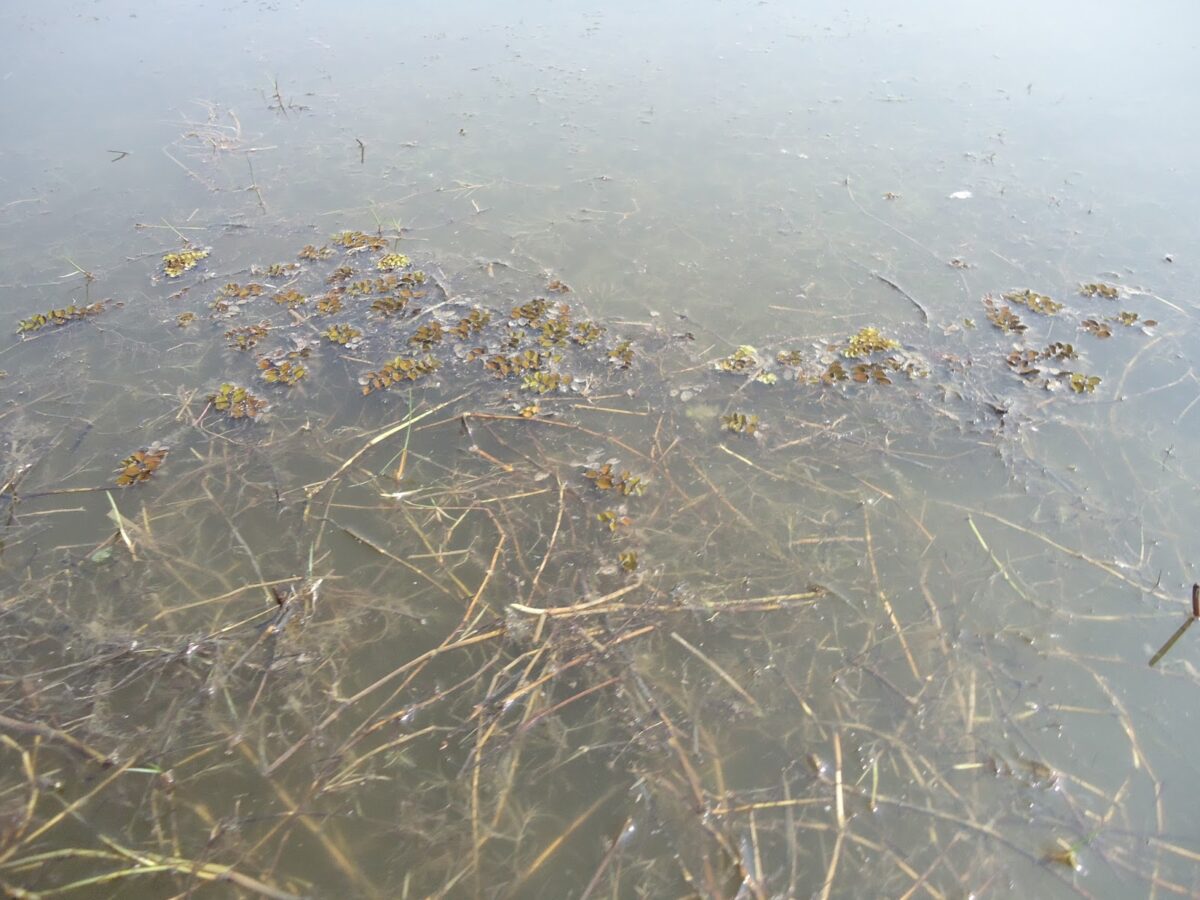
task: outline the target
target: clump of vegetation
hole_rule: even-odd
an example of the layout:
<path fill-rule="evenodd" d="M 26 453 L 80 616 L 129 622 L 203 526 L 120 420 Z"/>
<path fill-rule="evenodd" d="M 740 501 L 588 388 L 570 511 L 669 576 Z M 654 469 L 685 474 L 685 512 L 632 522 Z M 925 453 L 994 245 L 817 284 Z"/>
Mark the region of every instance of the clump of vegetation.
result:
<path fill-rule="evenodd" d="M 326 245 L 319 248 L 310 244 L 299 250 L 298 259 L 309 261 L 316 261 L 326 259 L 333 257 L 334 251 Z"/>
<path fill-rule="evenodd" d="M 463 318 L 450 330 L 464 340 L 484 329 L 491 322 L 491 314 L 484 310 L 476 308 Z"/>
<path fill-rule="evenodd" d="M 775 357 L 778 364 L 791 368 L 800 368 L 803 364 L 803 358 L 800 350 L 780 350 Z"/>
<path fill-rule="evenodd" d="M 830 385 L 848 380 L 849 376 L 841 362 L 835 360 L 827 366 L 824 372 L 819 376 L 818 380 L 824 384 Z"/>
<path fill-rule="evenodd" d="M 557 293 L 566 293 L 571 291 L 571 288 L 566 284 L 560 280 L 554 278 L 547 286 L 547 291 Z"/>
<path fill-rule="evenodd" d="M 360 231 L 344 231 L 331 237 L 331 242 L 347 251 L 354 252 L 365 250 L 381 250 L 386 247 L 387 241 L 379 235 L 368 235 Z"/>
<path fill-rule="evenodd" d="M 162 257 L 162 263 L 164 274 L 169 278 L 177 278 L 196 267 L 199 262 L 210 256 L 210 250 L 206 248 L 191 248 L 180 251 L 168 253 Z"/>
<path fill-rule="evenodd" d="M 572 340 L 578 345 L 582 347 L 586 347 L 590 346 L 600 339 L 604 333 L 604 328 L 591 321 L 585 321 L 576 323 Z"/>
<path fill-rule="evenodd" d="M 597 514 L 597 520 L 607 527 L 610 531 L 615 533 L 621 528 L 632 525 L 633 520 L 621 510 L 613 510 L 609 509 L 601 512 Z"/>
<path fill-rule="evenodd" d="M 330 325 L 321 335 L 331 342 L 338 345 L 350 347 L 358 344 L 362 337 L 362 331 L 348 324 L 339 323 Z"/>
<path fill-rule="evenodd" d="M 853 366 L 850 372 L 850 379 L 857 383 L 873 382 L 879 384 L 891 385 L 893 383 L 888 375 L 884 366 L 878 363 L 860 363 Z"/>
<path fill-rule="evenodd" d="M 758 358 L 756 348 L 749 345 L 741 345 L 729 356 L 717 360 L 714 365 L 718 371 L 730 373 L 743 373 L 759 368 L 761 364 Z"/>
<path fill-rule="evenodd" d="M 590 468 L 584 471 L 585 478 L 591 480 L 597 489 L 603 491 L 613 491 L 623 496 L 640 496 L 644 493 L 647 482 L 643 477 L 634 475 L 629 470 L 623 470 L 619 474 L 614 471 L 612 463 L 606 463 L 596 468 Z"/>
<path fill-rule="evenodd" d="M 286 306 L 292 310 L 307 303 L 307 297 L 302 293 L 293 289 L 278 292 L 272 298 L 277 305 Z"/>
<path fill-rule="evenodd" d="M 615 347 L 608 351 L 607 358 L 616 368 L 623 369 L 627 369 L 631 367 L 633 363 L 635 354 L 631 342 L 627 340 L 623 340 Z"/>
<path fill-rule="evenodd" d="M 102 301 L 80 307 L 73 304 L 64 308 L 50 310 L 45 313 L 40 313 L 19 321 L 17 330 L 17 334 L 27 334 L 48 326 L 60 327 L 69 323 L 98 315 L 104 311 L 104 302 Z"/>
<path fill-rule="evenodd" d="M 1139 314 L 1135 312 L 1121 311 L 1113 320 L 1127 327 L 1132 327 L 1139 324 L 1145 327 L 1152 327 L 1158 324 L 1156 320 L 1150 319 L 1144 319 L 1140 320 Z"/>
<path fill-rule="evenodd" d="M 336 284 L 343 281 L 346 281 L 354 277 L 355 273 L 353 268 L 347 265 L 343 265 L 334 269 L 325 281 L 330 284 Z"/>
<path fill-rule="evenodd" d="M 410 260 L 406 255 L 394 252 L 386 254 L 376 261 L 376 268 L 384 272 L 391 272 L 395 270 L 405 268 L 410 265 Z"/>
<path fill-rule="evenodd" d="M 1047 315 L 1054 315 L 1062 309 L 1063 305 L 1046 295 L 1035 292 L 1029 289 L 1018 291 L 1013 291 L 1003 294 L 1003 298 L 1007 301 L 1025 306 L 1035 312 Z"/>
<path fill-rule="evenodd" d="M 1079 290 L 1080 294 L 1087 297 L 1092 297 L 1099 296 L 1106 299 L 1117 299 L 1121 296 L 1119 290 L 1116 286 L 1106 283 L 1095 282 L 1081 284 Z"/>
<path fill-rule="evenodd" d="M 145 482 L 153 476 L 165 459 L 169 451 L 168 447 L 156 443 L 148 447 L 140 449 L 124 459 L 121 463 L 116 481 L 117 486 L 124 487 Z"/>
<path fill-rule="evenodd" d="M 230 419 L 254 419 L 268 408 L 269 403 L 255 395 L 247 388 L 229 383 L 224 383 L 208 398 L 213 408 L 226 414 Z"/>
<path fill-rule="evenodd" d="M 487 370 L 502 378 L 527 372 L 540 370 L 546 358 L 539 350 L 528 349 L 522 353 L 511 356 L 496 354 L 487 359 L 484 365 Z"/>
<path fill-rule="evenodd" d="M 842 351 L 842 355 L 848 358 L 861 358 L 876 352 L 899 349 L 900 345 L 898 341 L 884 337 L 878 329 L 873 327 L 864 327 L 847 339 L 847 345 Z"/>
<path fill-rule="evenodd" d="M 195 313 L 189 311 L 180 314 L 177 316 L 176 321 L 177 327 L 183 328 L 188 326 L 194 322 L 196 318 Z"/>
<path fill-rule="evenodd" d="M 374 312 L 386 318 L 402 314 L 407 308 L 409 302 L 408 297 L 393 295 L 376 298 L 372 303 L 370 308 Z"/>
<path fill-rule="evenodd" d="M 988 319 L 995 327 L 1006 333 L 1020 334 L 1027 330 L 1027 326 L 1023 323 L 1017 314 L 1012 311 L 1010 307 L 998 305 L 990 295 L 985 297 L 983 301 Z"/>
<path fill-rule="evenodd" d="M 336 290 L 330 290 L 318 298 L 316 305 L 316 311 L 318 315 L 331 315 L 340 312 L 343 308 L 342 294 Z"/>
<path fill-rule="evenodd" d="M 542 394 L 569 388 L 573 380 L 571 376 L 555 373 L 550 373 L 543 371 L 533 371 L 524 375 L 522 385 L 523 389 Z"/>
<path fill-rule="evenodd" d="M 1110 337 L 1112 333 L 1109 325 L 1105 322 L 1094 319 L 1085 319 L 1080 324 L 1083 329 L 1098 338 L 1104 339 Z"/>
<path fill-rule="evenodd" d="M 1093 375 L 1088 375 L 1073 372 L 1068 374 L 1070 389 L 1076 394 L 1093 393 L 1101 381 L 1101 377 Z"/>
<path fill-rule="evenodd" d="M 409 339 L 409 343 L 419 346 L 427 350 L 443 341 L 444 332 L 441 323 L 435 320 L 419 326 Z"/>
<path fill-rule="evenodd" d="M 258 359 L 258 366 L 261 371 L 261 377 L 266 383 L 293 386 L 308 375 L 307 367 L 295 360 L 290 358 L 277 359 L 270 356 L 263 356 Z"/>
<path fill-rule="evenodd" d="M 243 285 L 231 282 L 226 284 L 219 292 L 219 296 L 237 300 L 247 300 L 262 295 L 266 289 L 262 284 L 256 283 L 250 283 Z"/>
<path fill-rule="evenodd" d="M 541 323 L 551 306 L 550 302 L 543 298 L 536 298 L 512 309 L 511 318 L 521 324 L 540 328 Z"/>
<path fill-rule="evenodd" d="M 734 412 L 722 417 L 721 422 L 723 430 L 736 434 L 747 436 L 753 436 L 759 431 L 759 417 L 755 415 L 747 415 L 741 412 Z"/>
<path fill-rule="evenodd" d="M 639 562 L 639 556 L 637 551 L 630 550 L 619 552 L 618 560 L 621 567 L 625 572 L 630 573 L 634 572 L 638 568 Z"/>
<path fill-rule="evenodd" d="M 362 393 L 365 395 L 375 391 L 387 389 L 393 385 L 406 381 L 415 381 L 438 370 L 439 364 L 435 357 L 428 355 L 420 359 L 398 356 L 388 362 L 379 370 L 365 373 L 359 380 L 362 387 Z"/>
<path fill-rule="evenodd" d="M 300 266 L 294 262 L 289 262 L 285 263 L 275 263 L 268 266 L 264 273 L 267 278 L 276 279 L 288 277 L 299 270 Z"/>
<path fill-rule="evenodd" d="M 249 325 L 236 327 L 226 331 L 224 336 L 231 348 L 245 351 L 254 347 L 272 330 L 269 322 L 263 321 L 258 323 Z"/>

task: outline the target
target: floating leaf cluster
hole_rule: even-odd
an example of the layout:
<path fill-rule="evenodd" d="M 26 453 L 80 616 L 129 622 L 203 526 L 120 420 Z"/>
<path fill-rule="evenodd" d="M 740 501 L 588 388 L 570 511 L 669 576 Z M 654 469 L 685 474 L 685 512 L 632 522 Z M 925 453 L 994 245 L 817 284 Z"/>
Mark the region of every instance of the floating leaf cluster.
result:
<path fill-rule="evenodd" d="M 353 278 L 355 273 L 353 268 L 347 265 L 343 265 L 335 268 L 326 279 L 327 284 L 335 284 Z"/>
<path fill-rule="evenodd" d="M 852 367 L 849 374 L 851 380 L 859 384 L 871 382 L 888 385 L 893 384 L 884 366 L 878 363 L 859 363 Z"/>
<path fill-rule="evenodd" d="M 144 482 L 150 479 L 155 473 L 167 456 L 169 448 L 156 443 L 149 447 L 138 450 L 123 460 L 118 470 L 117 485 L 121 487 L 125 487 Z"/>
<path fill-rule="evenodd" d="M 578 345 L 582 347 L 586 347 L 590 346 L 600 339 L 604 333 L 604 328 L 591 321 L 584 321 L 576 323 L 572 340 Z"/>
<path fill-rule="evenodd" d="M 360 231 L 344 231 L 330 238 L 332 242 L 346 250 L 353 252 L 365 250 L 383 250 L 388 242 L 380 236 L 367 235 Z"/>
<path fill-rule="evenodd" d="M 409 339 L 410 343 L 421 347 L 426 350 L 442 342 L 444 334 L 441 323 L 435 320 L 419 326 Z"/>
<path fill-rule="evenodd" d="M 991 296 L 986 296 L 983 301 L 988 319 L 992 324 L 1003 332 L 1020 334 L 1027 330 L 1027 326 L 1022 322 L 1017 314 L 1012 311 L 1010 307 L 998 305 Z"/>
<path fill-rule="evenodd" d="M 588 468 L 583 475 L 590 480 L 598 490 L 605 491 L 611 490 L 623 496 L 639 496 L 644 493 L 647 482 L 640 476 L 633 475 L 627 470 L 623 470 L 619 474 L 615 473 L 611 463 L 606 463 L 596 468 Z"/>
<path fill-rule="evenodd" d="M 547 286 L 547 291 L 557 293 L 566 293 L 571 291 L 571 288 L 566 284 L 560 280 L 554 278 Z"/>
<path fill-rule="evenodd" d="M 327 259 L 333 256 L 335 251 L 327 246 L 323 246 L 319 248 L 311 244 L 305 246 L 298 254 L 298 259 L 309 261 L 315 261 Z"/>
<path fill-rule="evenodd" d="M 620 528 L 630 526 L 633 521 L 630 517 L 624 514 L 619 510 L 606 510 L 597 514 L 597 520 L 606 526 L 611 532 L 615 532 Z"/>
<path fill-rule="evenodd" d="M 638 567 L 639 563 L 639 559 L 637 551 L 629 550 L 620 552 L 618 558 L 622 569 L 628 573 L 634 572 Z"/>
<path fill-rule="evenodd" d="M 632 366 L 634 359 L 634 352 L 632 344 L 628 339 L 620 342 L 617 346 L 608 351 L 607 357 L 610 363 L 620 369 L 627 369 Z"/>
<path fill-rule="evenodd" d="M 64 308 L 50 310 L 45 313 L 40 313 L 19 321 L 17 331 L 19 335 L 33 332 L 47 326 L 60 327 L 71 322 L 98 315 L 104 311 L 104 302 L 97 302 L 81 307 L 73 304 Z"/>
<path fill-rule="evenodd" d="M 255 324 L 236 327 L 225 332 L 225 337 L 231 348 L 245 351 L 254 347 L 270 332 L 271 326 L 269 322 L 263 321 Z"/>
<path fill-rule="evenodd" d="M 198 263 L 209 256 L 211 250 L 204 248 L 197 249 L 186 249 L 181 251 L 168 253 L 163 256 L 162 261 L 164 273 L 168 278 L 176 278 L 196 267 Z"/>
<path fill-rule="evenodd" d="M 262 295 L 266 289 L 262 284 L 256 283 L 250 283 L 243 285 L 231 282 L 226 284 L 219 292 L 219 296 L 237 300 L 247 300 Z"/>
<path fill-rule="evenodd" d="M 1079 290 L 1080 294 L 1087 297 L 1092 297 L 1099 296 L 1106 299 L 1118 299 L 1120 296 L 1120 290 L 1115 286 L 1110 284 L 1094 282 L 1081 284 Z"/>
<path fill-rule="evenodd" d="M 1104 339 L 1110 337 L 1112 333 L 1109 325 L 1105 322 L 1094 319 L 1085 319 L 1080 324 L 1082 328 L 1098 338 Z"/>
<path fill-rule="evenodd" d="M 1139 320 L 1139 314 L 1135 312 L 1121 311 L 1113 320 L 1127 327 L 1132 327 L 1139 324 L 1146 327 L 1152 327 L 1158 324 L 1156 320 L 1150 319 Z"/>
<path fill-rule="evenodd" d="M 791 368 L 800 368 L 803 364 L 803 358 L 801 352 L 797 350 L 780 350 L 776 356 L 776 361 L 781 365 Z"/>
<path fill-rule="evenodd" d="M 331 325 L 321 334 L 332 343 L 344 346 L 353 346 L 360 342 L 363 332 L 348 324 L 340 323 Z"/>
<path fill-rule="evenodd" d="M 1007 301 L 1025 306 L 1035 312 L 1047 315 L 1054 315 L 1062 309 L 1063 305 L 1046 295 L 1035 292 L 1029 289 L 1018 291 L 1013 291 L 1003 294 L 1003 298 Z"/>
<path fill-rule="evenodd" d="M 400 282 L 398 277 L 394 275 L 385 275 L 381 277 L 361 279 L 348 284 L 345 289 L 347 293 L 353 296 L 360 296 L 372 294 L 386 294 L 398 288 Z"/>
<path fill-rule="evenodd" d="M 492 317 L 490 313 L 484 310 L 476 308 L 463 318 L 450 330 L 464 340 L 481 331 L 490 323 Z"/>
<path fill-rule="evenodd" d="M 435 358 L 428 355 L 420 359 L 410 358 L 399 356 L 388 362 L 380 370 L 365 373 L 359 380 L 364 395 L 375 391 L 387 389 L 393 385 L 406 381 L 415 381 L 436 371 L 440 365 Z"/>
<path fill-rule="evenodd" d="M 374 312 L 386 318 L 402 314 L 407 308 L 409 301 L 407 297 L 395 295 L 390 295 L 375 299 L 372 303 L 370 308 Z"/>
<path fill-rule="evenodd" d="M 316 311 L 318 315 L 331 315 L 340 312 L 343 308 L 342 294 L 336 290 L 330 290 L 318 298 L 316 305 Z"/>
<path fill-rule="evenodd" d="M 264 273 L 267 278 L 276 279 L 288 277 L 299 270 L 300 266 L 294 262 L 289 262 L 285 263 L 275 263 L 268 266 Z"/>
<path fill-rule="evenodd" d="M 177 316 L 176 321 L 177 327 L 183 328 L 186 327 L 195 321 L 196 317 L 195 313 L 189 311 L 180 314 Z"/>
<path fill-rule="evenodd" d="M 749 345 L 741 345 L 730 356 L 719 359 L 715 362 L 716 369 L 723 372 L 736 373 L 746 372 L 759 368 L 761 364 L 757 356 L 756 348 Z"/>
<path fill-rule="evenodd" d="M 292 310 L 307 303 L 307 297 L 302 293 L 293 289 L 278 292 L 272 298 L 277 305 L 286 306 Z"/>
<path fill-rule="evenodd" d="M 512 319 L 522 324 L 539 327 L 551 306 L 550 302 L 543 298 L 536 298 L 512 309 L 511 314 Z"/>
<path fill-rule="evenodd" d="M 754 436 L 759 431 L 759 419 L 757 415 L 747 415 L 741 412 L 733 412 L 721 418 L 722 429 L 733 433 L 748 436 Z"/>
<path fill-rule="evenodd" d="M 883 336 L 877 328 L 868 326 L 863 328 L 847 339 L 847 345 L 842 351 L 843 356 L 850 358 L 861 358 L 876 352 L 899 349 L 900 345 L 898 341 Z"/>
<path fill-rule="evenodd" d="M 543 394 L 559 390 L 564 390 L 570 387 L 573 381 L 572 377 L 558 373 L 550 373 L 543 371 L 533 371 L 524 375 L 522 385 L 523 389 Z"/>
<path fill-rule="evenodd" d="M 497 377 L 502 378 L 540 370 L 545 361 L 545 357 L 539 350 L 528 349 L 521 353 L 508 356 L 501 354 L 496 354 L 488 358 L 484 364 L 485 369 L 494 373 Z"/>
<path fill-rule="evenodd" d="M 226 413 L 231 419 L 255 418 L 268 407 L 267 402 L 260 398 L 244 387 L 224 382 L 208 400 L 216 410 Z"/>
<path fill-rule="evenodd" d="M 1086 375 L 1082 373 L 1069 373 L 1069 385 L 1071 390 L 1076 394 L 1092 393 L 1101 382 L 1101 377 L 1093 375 Z"/>
<path fill-rule="evenodd" d="M 395 270 L 404 268 L 410 265 L 410 260 L 406 255 L 399 253 L 388 253 L 377 260 L 376 266 L 380 271 L 391 272 Z"/>
<path fill-rule="evenodd" d="M 287 359 L 277 361 L 268 357 L 259 357 L 258 364 L 261 371 L 261 378 L 266 382 L 272 384 L 283 384 L 289 386 L 293 386 L 308 375 L 308 369 L 303 364 Z"/>

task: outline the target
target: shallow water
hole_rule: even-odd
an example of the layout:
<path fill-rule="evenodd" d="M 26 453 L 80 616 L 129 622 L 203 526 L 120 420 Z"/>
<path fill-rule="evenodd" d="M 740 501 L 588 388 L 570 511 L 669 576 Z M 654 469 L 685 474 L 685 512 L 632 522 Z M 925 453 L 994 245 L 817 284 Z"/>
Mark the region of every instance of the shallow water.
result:
<path fill-rule="evenodd" d="M 1190 359 L 1197 309 L 1198 13 L 1186 3 L 1147 8 L 919 5 L 797 11 L 779 4 L 551 6 L 265 4 L 104 6 L 64 3 L 1 11 L 0 314 L 9 324 L 67 304 L 108 300 L 102 315 L 32 333 L 0 349 L 5 527 L 0 612 L 0 881 L 12 892 L 171 896 L 189 891 L 274 896 L 1161 896 L 1200 892 L 1195 745 L 1196 634 L 1188 631 L 1152 669 L 1147 663 L 1191 612 L 1199 397 Z M 541 294 L 608 328 L 594 348 L 558 347 L 577 389 L 538 396 L 439 343 L 437 374 L 363 397 L 359 378 L 401 352 L 418 325 L 487 308 L 496 320 L 481 341 L 493 355 L 509 310 Z M 339 262 L 371 275 L 381 251 L 312 262 L 274 279 L 260 270 L 347 228 L 379 234 L 429 276 L 422 314 L 384 321 L 357 305 L 330 320 L 268 302 L 290 285 L 313 297 Z M 852 334 L 876 325 L 922 372 L 883 383 L 819 382 Z M 296 388 L 262 384 L 254 356 L 339 320 L 368 331 L 362 347 L 315 346 Z M 1064 378 L 1015 375 L 1004 357 L 1059 341 L 1081 353 L 1060 367 L 1101 381 L 1078 395 Z M 982 297 L 1029 288 L 1065 304 L 1054 316 L 1011 304 L 1029 331 L 1004 334 L 988 321 Z M 228 381 L 251 385 L 272 407 L 255 423 L 225 421 L 207 398 Z M 114 487 L 120 460 L 157 440 L 171 450 L 144 485 Z M 754 346 L 774 385 L 715 370 L 740 345 Z M 278 327 L 254 352 L 230 350 L 223 333 L 266 317 Z M 599 490 L 594 472 L 607 461 L 648 481 L 644 494 Z M 226 282 L 268 286 L 230 318 L 211 307 Z M 194 270 L 167 279 L 160 260 L 188 242 L 212 251 Z M 733 412 L 759 416 L 757 438 L 721 430 Z M 629 369 L 608 358 L 622 334 L 633 342 Z M 1119 299 L 1083 296 L 1081 283 L 1113 284 Z M 808 380 L 773 358 L 796 349 Z"/>

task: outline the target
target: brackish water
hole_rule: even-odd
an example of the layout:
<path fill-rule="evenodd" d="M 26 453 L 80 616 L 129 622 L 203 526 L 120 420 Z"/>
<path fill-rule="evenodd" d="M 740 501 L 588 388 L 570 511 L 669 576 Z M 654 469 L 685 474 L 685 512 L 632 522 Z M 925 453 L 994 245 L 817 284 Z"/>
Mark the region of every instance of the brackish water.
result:
<path fill-rule="evenodd" d="M 13 896 L 524 897 L 1194 896 L 1200 889 L 1196 632 L 1148 664 L 1193 610 L 1200 392 L 1191 361 L 1198 307 L 1199 17 L 1191 5 L 820 5 L 749 4 L 567 5 L 59 4 L 0 10 L 0 317 L 13 337 L 0 350 L 0 538 L 0 885 Z M 213 399 L 225 384 L 247 387 L 270 406 L 235 421 Z M 95 303 L 97 315 L 16 333 L 36 313 Z M 266 382 L 264 357 L 305 367 L 295 386 Z M 163 258 L 189 248 L 208 254 L 174 277 Z M 150 477 L 118 487 L 118 472 L 139 452 Z M 348 229 L 378 240 L 354 252 L 333 240 Z M 362 333 L 347 345 L 322 336 L 337 323 Z"/>

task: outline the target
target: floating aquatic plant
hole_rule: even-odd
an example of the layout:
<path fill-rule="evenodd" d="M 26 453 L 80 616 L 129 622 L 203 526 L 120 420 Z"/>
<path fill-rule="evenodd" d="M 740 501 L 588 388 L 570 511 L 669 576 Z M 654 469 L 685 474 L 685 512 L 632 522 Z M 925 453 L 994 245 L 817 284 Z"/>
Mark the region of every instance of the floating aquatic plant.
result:
<path fill-rule="evenodd" d="M 359 380 L 364 395 L 375 391 L 387 389 L 393 385 L 406 381 L 415 381 L 436 371 L 440 363 L 433 357 L 428 355 L 419 359 L 399 356 L 388 362 L 379 370 L 365 373 Z"/>
<path fill-rule="evenodd" d="M 330 290 L 318 298 L 316 305 L 316 312 L 320 315 L 331 315 L 340 312 L 343 308 L 342 294 L 337 290 Z"/>
<path fill-rule="evenodd" d="M 302 293 L 294 289 L 289 289 L 275 294 L 272 299 L 276 304 L 294 309 L 307 303 L 307 297 Z"/>
<path fill-rule="evenodd" d="M 558 373 L 550 373 L 543 371 L 533 371 L 524 375 L 522 385 L 523 389 L 542 394 L 567 389 L 572 383 L 572 377 Z"/>
<path fill-rule="evenodd" d="M 618 557 L 621 568 L 628 573 L 632 573 L 638 568 L 639 562 L 638 552 L 630 550 L 620 552 Z"/>
<path fill-rule="evenodd" d="M 876 363 L 860 363 L 853 366 L 850 371 L 850 379 L 858 383 L 866 383 L 872 381 L 878 384 L 889 385 L 893 383 L 889 377 L 883 365 Z"/>
<path fill-rule="evenodd" d="M 587 347 L 593 344 L 603 336 L 604 332 L 604 328 L 591 321 L 576 322 L 572 339 L 578 346 Z"/>
<path fill-rule="evenodd" d="M 606 463 L 598 467 L 585 470 L 584 477 L 592 481 L 597 490 L 606 491 L 612 490 L 623 496 L 639 496 L 643 494 L 647 483 L 643 477 L 634 475 L 628 470 L 623 470 L 619 474 L 614 471 L 612 463 Z"/>
<path fill-rule="evenodd" d="M 476 308 L 463 318 L 450 330 L 464 340 L 481 331 L 491 322 L 491 314 L 484 310 Z"/>
<path fill-rule="evenodd" d="M 144 482 L 152 477 L 165 459 L 169 451 L 168 447 L 155 443 L 149 447 L 143 448 L 135 452 L 123 460 L 118 470 L 119 474 L 116 480 L 118 486 L 125 487 Z"/>
<path fill-rule="evenodd" d="M 551 305 L 549 301 L 543 298 L 538 298 L 513 308 L 511 312 L 511 317 L 520 323 L 532 326 L 540 326 L 542 320 L 546 315 Z"/>
<path fill-rule="evenodd" d="M 33 332 L 47 326 L 60 327 L 71 322 L 98 315 L 104 311 L 104 301 L 80 307 L 73 304 L 64 308 L 50 310 L 45 313 L 40 313 L 19 321 L 17 331 L 19 335 Z"/>
<path fill-rule="evenodd" d="M 1006 333 L 1022 333 L 1027 330 L 1027 326 L 1020 320 L 1019 316 L 1007 306 L 999 306 L 990 295 L 985 297 L 983 301 L 988 319 L 994 326 Z"/>
<path fill-rule="evenodd" d="M 219 296 L 237 300 L 247 300 L 262 295 L 265 290 L 265 286 L 261 284 L 252 282 L 244 285 L 232 282 L 226 284 L 219 292 Z"/>
<path fill-rule="evenodd" d="M 1092 393 L 1101 382 L 1101 378 L 1098 376 L 1074 372 L 1068 374 L 1070 389 L 1076 394 Z"/>
<path fill-rule="evenodd" d="M 848 338 L 846 346 L 842 351 L 842 355 L 848 358 L 861 358 L 876 352 L 898 349 L 900 345 L 898 341 L 884 337 L 877 328 L 868 326 L 861 329 L 855 334 Z"/>
<path fill-rule="evenodd" d="M 597 519 L 603 524 L 612 532 L 616 532 L 620 528 L 630 526 L 633 521 L 630 517 L 626 515 L 620 510 L 606 510 L 597 514 Z"/>
<path fill-rule="evenodd" d="M 177 316 L 176 321 L 177 327 L 181 328 L 186 327 L 194 322 L 196 318 L 195 313 L 189 311 L 180 314 Z"/>
<path fill-rule="evenodd" d="M 390 317 L 402 314 L 408 306 L 409 301 L 407 297 L 394 295 L 376 298 L 372 303 L 370 308 L 374 312 L 384 317 Z"/>
<path fill-rule="evenodd" d="M 210 255 L 210 250 L 206 248 L 193 248 L 165 254 L 162 258 L 163 273 L 169 278 L 176 278 L 196 267 L 198 263 Z"/>
<path fill-rule="evenodd" d="M 348 251 L 355 252 L 365 250 L 381 250 L 386 247 L 387 241 L 379 235 L 368 235 L 360 231 L 344 231 L 331 237 L 331 242 Z"/>
<path fill-rule="evenodd" d="M 566 284 L 560 280 L 554 278 L 547 286 L 547 291 L 557 293 L 566 293 L 571 291 L 571 288 Z"/>
<path fill-rule="evenodd" d="M 294 359 L 289 358 L 277 359 L 270 356 L 263 356 L 258 359 L 258 366 L 261 371 L 260 377 L 267 383 L 293 386 L 308 375 L 308 368 Z"/>
<path fill-rule="evenodd" d="M 298 259 L 309 261 L 316 261 L 326 259 L 332 257 L 335 251 L 327 246 L 323 246 L 319 248 L 310 244 L 299 250 Z"/>
<path fill-rule="evenodd" d="M 435 320 L 419 326 L 409 339 L 410 343 L 421 347 L 427 350 L 442 341 L 444 334 L 441 323 Z"/>
<path fill-rule="evenodd" d="M 386 254 L 376 261 L 376 266 L 380 271 L 389 272 L 409 266 L 410 262 L 409 258 L 403 254 L 394 252 Z"/>
<path fill-rule="evenodd" d="M 229 383 L 223 383 L 215 393 L 209 396 L 209 401 L 216 410 L 226 413 L 232 419 L 254 418 L 267 409 L 268 403 L 255 395 L 247 388 Z"/>
<path fill-rule="evenodd" d="M 623 340 L 615 347 L 608 351 L 607 358 L 616 368 L 623 369 L 627 369 L 631 367 L 633 363 L 635 354 L 631 342 L 627 340 Z"/>
<path fill-rule="evenodd" d="M 749 345 L 741 345 L 730 356 L 719 359 L 714 363 L 716 369 L 723 372 L 735 373 L 744 372 L 759 368 L 761 364 L 757 356 L 756 348 Z"/>
<path fill-rule="evenodd" d="M 754 436 L 759 431 L 759 417 L 755 415 L 747 415 L 741 412 L 733 412 L 721 418 L 722 429 L 733 433 L 748 436 Z"/>
<path fill-rule="evenodd" d="M 1029 289 L 1024 289 L 1019 291 L 1013 291 L 1002 294 L 1005 300 L 1025 306 L 1035 312 L 1047 315 L 1054 315 L 1062 309 L 1063 305 L 1046 295 L 1035 292 Z"/>
<path fill-rule="evenodd" d="M 362 337 L 362 331 L 348 324 L 341 323 L 330 325 L 321 335 L 332 343 L 344 346 L 350 346 L 358 344 Z"/>
<path fill-rule="evenodd" d="M 1106 283 L 1095 282 L 1081 284 L 1079 290 L 1080 294 L 1087 297 L 1092 297 L 1099 296 L 1106 299 L 1117 299 L 1121 296 L 1119 290 L 1116 286 Z"/>
<path fill-rule="evenodd" d="M 1082 328 L 1098 338 L 1104 339 L 1110 337 L 1112 333 L 1109 325 L 1105 322 L 1094 319 L 1085 319 L 1080 324 Z"/>
<path fill-rule="evenodd" d="M 269 322 L 263 321 L 258 323 L 244 326 L 235 327 L 225 332 L 225 337 L 230 347 L 239 350 L 248 350 L 254 347 L 270 332 L 271 326 Z"/>
<path fill-rule="evenodd" d="M 286 263 L 276 263 L 269 265 L 263 273 L 268 278 L 273 279 L 286 278 L 300 270 L 299 264 L 292 262 Z"/>
<path fill-rule="evenodd" d="M 523 373 L 529 371 L 538 371 L 545 361 L 545 357 L 540 351 L 529 349 L 522 353 L 511 356 L 496 354 L 487 359 L 484 365 L 487 370 L 502 378 Z"/>

